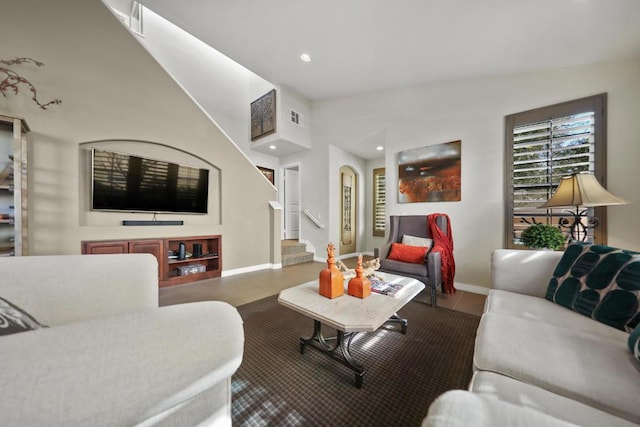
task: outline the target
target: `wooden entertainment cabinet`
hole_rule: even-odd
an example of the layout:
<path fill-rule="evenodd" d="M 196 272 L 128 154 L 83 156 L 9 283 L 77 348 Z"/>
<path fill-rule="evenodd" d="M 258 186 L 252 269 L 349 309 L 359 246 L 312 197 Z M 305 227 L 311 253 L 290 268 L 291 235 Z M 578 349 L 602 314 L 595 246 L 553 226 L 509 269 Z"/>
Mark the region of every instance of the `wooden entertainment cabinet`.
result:
<path fill-rule="evenodd" d="M 221 276 L 221 235 L 210 235 L 208 236 L 198 236 L 163 238 L 127 240 L 116 240 L 82 241 L 82 254 L 148 253 L 153 255 L 158 259 L 158 269 L 159 287 L 164 287 Z M 184 243 L 188 254 L 193 254 L 194 243 L 202 245 L 202 256 L 195 258 L 191 256 L 181 260 L 177 259 L 180 243 Z M 180 270 L 190 266 L 197 266 L 198 264 L 203 265 L 207 271 L 192 274 L 180 275 Z"/>

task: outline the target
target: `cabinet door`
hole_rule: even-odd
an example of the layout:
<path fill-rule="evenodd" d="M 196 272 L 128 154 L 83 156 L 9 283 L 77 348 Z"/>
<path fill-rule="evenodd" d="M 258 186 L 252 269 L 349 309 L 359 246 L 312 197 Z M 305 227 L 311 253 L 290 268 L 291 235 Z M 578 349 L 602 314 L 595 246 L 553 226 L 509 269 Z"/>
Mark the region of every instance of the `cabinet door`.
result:
<path fill-rule="evenodd" d="M 159 280 L 164 280 L 164 267 L 166 263 L 164 252 L 164 244 L 163 240 L 133 240 L 128 242 L 128 253 L 148 253 L 155 256 L 158 262 L 158 276 Z"/>
<path fill-rule="evenodd" d="M 82 242 L 82 254 L 117 254 L 128 253 L 129 249 L 129 241 L 106 241 L 104 242 Z"/>

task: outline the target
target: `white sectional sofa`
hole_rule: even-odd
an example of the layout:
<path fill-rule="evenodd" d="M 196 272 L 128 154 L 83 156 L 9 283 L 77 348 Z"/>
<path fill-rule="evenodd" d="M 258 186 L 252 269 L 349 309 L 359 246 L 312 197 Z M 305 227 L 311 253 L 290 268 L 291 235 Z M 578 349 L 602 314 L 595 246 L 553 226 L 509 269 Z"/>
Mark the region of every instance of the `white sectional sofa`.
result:
<path fill-rule="evenodd" d="M 242 320 L 234 307 L 222 302 L 202 302 L 158 308 L 158 275 L 156 258 L 147 254 L 120 255 L 73 255 L 0 258 L 0 297 L 22 309 L 46 327 L 29 331 L 0 336 L 0 354 L 4 365 L 0 373 L 0 425 L 7 426 L 158 426 L 231 425 L 231 377 L 241 363 L 244 343 Z"/>
<path fill-rule="evenodd" d="M 605 426 L 634 426 L 640 424 L 640 363 L 633 356 L 628 346 L 629 333 L 600 322 L 545 298 L 549 283 L 563 252 L 539 251 L 497 250 L 492 255 L 492 286 L 477 333 L 474 357 L 474 375 L 468 391 L 457 390 L 444 393 L 431 406 L 422 426 L 563 426 L 574 425 L 600 427 Z"/>

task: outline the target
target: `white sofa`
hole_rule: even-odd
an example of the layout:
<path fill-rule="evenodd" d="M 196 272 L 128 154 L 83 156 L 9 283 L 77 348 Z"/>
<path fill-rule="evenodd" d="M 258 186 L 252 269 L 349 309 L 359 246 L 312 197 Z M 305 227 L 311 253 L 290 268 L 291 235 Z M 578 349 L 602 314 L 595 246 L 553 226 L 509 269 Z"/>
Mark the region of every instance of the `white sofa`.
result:
<path fill-rule="evenodd" d="M 151 254 L 128 254 L 124 255 L 71 255 L 0 258 L 0 296 L 27 312 L 47 328 L 0 336 L 0 353 L 4 368 L 0 372 L 0 425 L 7 426 L 158 426 L 231 425 L 231 377 L 242 361 L 244 338 L 242 320 L 234 307 L 222 302 L 200 302 L 158 308 L 158 263 Z"/>
<path fill-rule="evenodd" d="M 570 425 L 593 426 L 632 426 L 640 424 L 640 365 L 633 357 L 627 345 L 628 333 L 591 319 L 544 298 L 552 274 L 563 253 L 547 251 L 496 250 L 492 256 L 492 286 L 477 333 L 474 357 L 474 374 L 468 391 L 459 390 L 447 392 L 433 402 L 422 426 L 566 426 Z"/>

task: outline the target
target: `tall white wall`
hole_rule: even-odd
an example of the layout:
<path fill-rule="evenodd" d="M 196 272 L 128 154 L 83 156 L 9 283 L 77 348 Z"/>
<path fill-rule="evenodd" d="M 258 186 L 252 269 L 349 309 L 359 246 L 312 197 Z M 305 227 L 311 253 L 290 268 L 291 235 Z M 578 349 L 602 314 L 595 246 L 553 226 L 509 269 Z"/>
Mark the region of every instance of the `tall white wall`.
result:
<path fill-rule="evenodd" d="M 276 200 L 276 192 L 249 160 L 172 79 L 99 0 L 63 0 L 52 2 L 22 0 L 3 4 L 0 20 L 0 39 L 8 42 L 0 44 L 0 58 L 29 57 L 45 62 L 45 67 L 26 66 L 14 67 L 37 86 L 39 97 L 45 101 L 56 97 L 62 99 L 62 104 L 41 111 L 33 101 L 24 86 L 19 94 L 0 98 L 0 112 L 25 118 L 31 129 L 29 136 L 29 219 L 30 249 L 32 254 L 80 253 L 81 240 L 150 238 L 213 234 L 222 234 L 223 271 L 266 265 L 271 261 L 269 200 Z M 124 227 L 116 224 L 123 219 L 151 219 L 151 214 L 122 214 L 106 213 L 93 215 L 91 222 L 81 223 L 80 213 L 87 200 L 81 188 L 86 175 L 81 162 L 81 143 L 111 139 L 150 141 L 188 152 L 220 167 L 221 218 L 195 218 L 191 216 L 176 216 L 185 221 L 185 226 L 157 227 Z M 229 88 L 228 97 L 241 96 L 235 89 Z M 244 96 L 248 96 L 248 88 L 245 83 Z M 176 215 L 159 218 L 173 219 Z"/>
<path fill-rule="evenodd" d="M 274 85 L 242 66 L 149 9 L 144 9 L 144 37 L 136 37 L 148 51 L 184 88 L 203 108 L 238 147 L 256 164 L 274 169 L 278 167 L 278 158 L 251 149 L 250 132 L 250 102 L 272 89 Z"/>
<path fill-rule="evenodd" d="M 637 171 L 640 148 L 637 137 L 640 133 L 640 122 L 637 118 L 640 108 L 640 57 L 628 60 L 526 74 L 452 81 L 357 96 L 319 101 L 312 103 L 314 124 L 312 138 L 314 146 L 301 165 L 304 170 L 315 162 L 316 154 L 328 144 L 344 139 L 344 135 L 367 135 L 373 130 L 383 128 L 386 141 L 385 158 L 387 193 L 387 214 L 425 214 L 439 212 L 448 214 L 452 222 L 457 267 L 456 282 L 488 286 L 490 281 L 489 263 L 491 251 L 503 246 L 505 160 L 504 116 L 510 114 L 604 92 L 608 92 L 608 170 L 607 187 L 612 193 L 633 202 L 629 205 L 608 208 L 608 237 L 611 245 L 640 250 L 640 175 Z M 399 204 L 397 194 L 397 152 L 451 141 L 462 139 L 462 200 L 457 202 Z M 318 179 L 313 188 L 319 194 L 329 194 L 331 207 L 332 180 Z M 372 251 L 378 239 L 365 239 L 367 251 Z M 340 163 L 335 152 L 330 151 L 329 165 Z M 329 187 L 325 191 L 320 187 L 326 182 Z"/>

